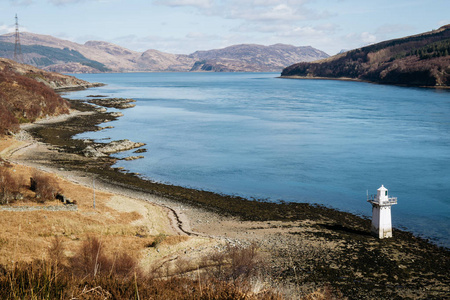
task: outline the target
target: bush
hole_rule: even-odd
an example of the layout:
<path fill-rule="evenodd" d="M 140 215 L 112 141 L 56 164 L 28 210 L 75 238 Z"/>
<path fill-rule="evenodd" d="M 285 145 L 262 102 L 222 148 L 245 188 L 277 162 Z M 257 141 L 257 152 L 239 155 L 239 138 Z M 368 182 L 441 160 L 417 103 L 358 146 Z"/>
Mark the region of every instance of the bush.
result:
<path fill-rule="evenodd" d="M 221 252 L 216 252 L 203 258 L 203 265 L 208 266 L 207 271 L 209 276 L 215 278 L 226 281 L 230 280 L 234 281 L 239 280 L 247 280 L 256 274 L 258 270 L 264 267 L 264 265 L 257 250 L 257 244 L 253 243 L 247 247 L 232 246 L 228 245 L 225 251 Z"/>
<path fill-rule="evenodd" d="M 72 270 L 75 275 L 91 277 L 94 277 L 110 270 L 112 265 L 111 260 L 105 255 L 102 243 L 97 237 L 89 237 L 82 245 L 78 252 L 70 259 L 71 261 Z"/>
<path fill-rule="evenodd" d="M 114 254 L 113 257 L 106 255 L 103 243 L 96 237 L 89 237 L 82 245 L 76 254 L 71 259 L 70 257 L 71 270 L 75 275 L 85 277 L 108 276 L 113 276 L 122 278 L 129 277 L 135 273 L 138 272 L 136 259 L 124 252 Z"/>
<path fill-rule="evenodd" d="M 58 184 L 53 177 L 42 172 L 35 171 L 32 178 L 30 178 L 30 189 L 36 193 L 36 198 L 39 203 L 45 203 L 45 201 L 54 199 L 58 193 L 61 193 L 60 189 Z"/>
<path fill-rule="evenodd" d="M 20 181 L 11 171 L 7 166 L 0 166 L 0 204 L 8 204 L 15 200 L 19 194 Z"/>
<path fill-rule="evenodd" d="M 48 253 L 50 261 L 52 262 L 54 266 L 59 266 L 64 264 L 66 258 L 64 254 L 64 243 L 62 238 L 58 236 L 55 236 L 49 249 Z"/>
<path fill-rule="evenodd" d="M 3 135 L 8 134 L 12 132 L 17 132 L 19 129 L 18 121 L 11 112 L 6 106 L 2 104 L 2 95 L 0 92 L 0 136 Z"/>
<path fill-rule="evenodd" d="M 160 244 L 166 239 L 166 235 L 161 233 L 156 236 L 155 236 L 153 241 L 149 244 L 146 246 L 156 248 Z"/>

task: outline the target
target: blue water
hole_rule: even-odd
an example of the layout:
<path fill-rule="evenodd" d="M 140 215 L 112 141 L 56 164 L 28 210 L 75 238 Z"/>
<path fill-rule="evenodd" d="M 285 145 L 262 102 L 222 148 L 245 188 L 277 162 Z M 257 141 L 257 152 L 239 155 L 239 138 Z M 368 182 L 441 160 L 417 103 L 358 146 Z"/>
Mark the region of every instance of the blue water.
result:
<path fill-rule="evenodd" d="M 392 206 L 393 225 L 431 239 L 440 245 L 450 246 L 450 91 L 390 86 L 345 81 L 279 79 L 275 73 L 127 73 L 123 74 L 88 74 L 75 76 L 93 82 L 104 82 L 107 86 L 66 94 L 72 99 L 83 99 L 90 94 L 101 94 L 110 97 L 128 97 L 137 100 L 135 108 L 123 110 L 124 116 L 111 124 L 114 128 L 98 132 L 81 134 L 77 138 L 110 139 L 127 139 L 148 143 L 144 159 L 133 161 L 119 161 L 116 167 L 123 167 L 153 180 L 240 196 L 278 200 L 318 203 L 365 216 L 371 216 L 371 206 L 366 200 L 366 192 L 373 194 L 383 183 L 389 190 L 390 195 L 398 197 L 398 205 Z M 132 154 L 128 152 L 116 155 L 122 158 Z"/>

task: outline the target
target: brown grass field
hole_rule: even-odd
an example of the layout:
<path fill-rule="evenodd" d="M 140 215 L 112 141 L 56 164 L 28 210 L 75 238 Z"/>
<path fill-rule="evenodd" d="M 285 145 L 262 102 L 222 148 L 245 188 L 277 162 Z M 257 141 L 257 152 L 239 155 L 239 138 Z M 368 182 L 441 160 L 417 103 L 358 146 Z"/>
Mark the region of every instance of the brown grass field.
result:
<path fill-rule="evenodd" d="M 88 187 L 70 182 L 54 174 L 48 174 L 57 182 L 64 196 L 76 201 L 78 208 L 77 212 L 65 211 L 0 211 L 0 225 L 3 229 L 0 233 L 0 264 L 8 265 L 14 262 L 22 261 L 29 262 L 37 258 L 44 259 L 54 237 L 58 236 L 62 238 L 66 246 L 66 251 L 68 256 L 72 255 L 82 242 L 91 236 L 98 236 L 109 252 L 116 252 L 120 249 L 139 259 L 142 264 L 148 266 L 152 261 L 163 260 L 167 256 L 173 255 L 181 248 L 188 246 L 211 245 L 216 243 L 212 239 L 195 237 L 181 236 L 173 225 L 167 209 L 148 202 L 96 190 L 95 195 L 95 210 L 93 206 L 94 191 L 92 187 Z M 13 206 L 36 206 L 63 205 L 59 200 L 48 201 L 44 204 L 38 204 L 33 201 L 33 192 L 29 190 L 29 179 L 36 170 L 31 167 L 13 164 L 11 170 L 21 184 L 21 191 L 26 199 L 14 203 Z M 0 153 L 4 154 L 12 148 L 20 147 L 21 143 L 10 138 L 3 138 L 0 142 Z M 156 251 L 154 247 L 147 247 L 159 236 L 164 236 Z"/>

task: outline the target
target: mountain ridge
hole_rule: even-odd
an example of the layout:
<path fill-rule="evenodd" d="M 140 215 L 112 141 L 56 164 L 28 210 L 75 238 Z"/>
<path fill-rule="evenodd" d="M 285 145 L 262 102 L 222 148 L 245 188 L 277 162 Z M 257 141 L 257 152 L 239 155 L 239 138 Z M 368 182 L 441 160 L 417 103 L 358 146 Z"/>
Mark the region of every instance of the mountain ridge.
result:
<path fill-rule="evenodd" d="M 311 61 L 328 57 L 326 53 L 310 46 L 304 46 L 298 47 L 290 45 L 278 44 L 268 46 L 253 44 L 234 45 L 219 49 L 197 51 L 191 54 L 175 54 L 167 53 L 153 49 L 149 49 L 143 52 L 137 52 L 115 44 L 103 41 L 88 41 L 83 44 L 79 44 L 71 41 L 59 39 L 51 36 L 25 32 L 20 35 L 24 62 L 43 69 L 56 72 L 119 72 L 142 71 L 212 71 L 223 72 L 280 71 L 285 67 L 295 62 L 302 61 Z M 0 35 L 0 57 L 12 59 L 14 55 L 13 47 L 15 40 L 14 33 Z M 44 53 L 57 53 L 57 57 L 50 55 Z M 47 47 L 41 49 L 36 51 L 36 47 Z"/>

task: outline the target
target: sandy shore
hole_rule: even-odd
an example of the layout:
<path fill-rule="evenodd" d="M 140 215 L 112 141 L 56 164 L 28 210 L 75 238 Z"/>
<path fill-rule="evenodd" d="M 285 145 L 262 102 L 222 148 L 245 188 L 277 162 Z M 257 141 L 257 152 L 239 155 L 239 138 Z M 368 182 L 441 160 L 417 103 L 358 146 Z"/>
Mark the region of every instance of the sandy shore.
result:
<path fill-rule="evenodd" d="M 94 180 L 95 190 L 106 195 L 105 206 L 123 213 L 139 212 L 144 218 L 137 222 L 144 222 L 152 235 L 164 232 L 174 236 L 185 237 L 174 246 L 168 246 L 159 252 L 144 255 L 146 263 L 150 263 L 148 257 L 157 257 L 162 265 L 170 261 L 173 265 L 178 260 L 189 259 L 194 260 L 224 244 L 247 245 L 256 241 L 267 264 L 266 280 L 273 286 L 279 286 L 288 297 L 295 298 L 315 290 L 319 287 L 331 285 L 349 298 L 390 298 L 394 297 L 429 298 L 441 298 L 450 293 L 450 280 L 448 272 L 450 268 L 450 258 L 448 249 L 443 249 L 415 237 L 409 233 L 395 230 L 393 239 L 379 241 L 370 235 L 368 221 L 352 215 L 323 209 L 324 213 L 319 215 L 301 214 L 283 221 L 266 218 L 260 221 L 246 221 L 242 216 L 226 214 L 214 208 L 208 209 L 169 197 L 157 196 L 154 191 L 136 188 L 120 182 L 115 182 L 85 171 L 64 166 L 64 161 L 76 161 L 80 164 L 88 164 L 91 160 L 50 145 L 35 140 L 26 132 L 40 126 L 50 126 L 94 113 L 73 111 L 70 115 L 42 121 L 22 127 L 27 130 L 0 148 L 1 157 L 15 163 L 49 172 L 70 183 L 92 192 Z M 275 209 L 282 209 L 283 214 L 290 214 L 288 206 L 278 205 Z M 162 214 L 168 217 L 159 218 L 156 224 L 154 215 Z M 85 203 L 87 212 L 93 212 Z M 320 206 L 313 211 L 321 212 Z"/>

